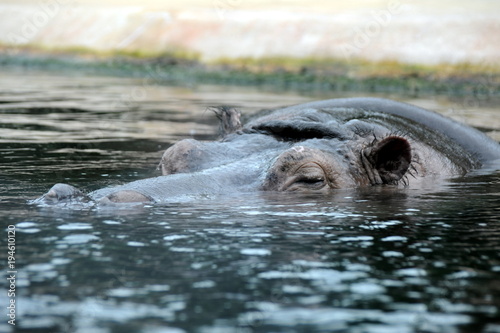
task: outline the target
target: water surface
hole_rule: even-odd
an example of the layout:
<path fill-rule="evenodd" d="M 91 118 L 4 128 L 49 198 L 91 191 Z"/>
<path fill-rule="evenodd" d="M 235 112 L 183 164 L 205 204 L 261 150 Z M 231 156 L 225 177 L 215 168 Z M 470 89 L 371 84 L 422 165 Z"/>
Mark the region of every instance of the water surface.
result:
<path fill-rule="evenodd" d="M 155 169 L 163 150 L 181 138 L 216 139 L 218 123 L 207 107 L 214 105 L 236 105 L 249 115 L 260 109 L 346 95 L 284 92 L 245 87 L 145 85 L 140 79 L 59 75 L 40 72 L 8 71 L 0 76 L 0 195 L 2 230 L 1 244 L 7 244 L 7 225 L 16 225 L 16 301 L 18 305 L 15 329 L 2 319 L 0 331 L 27 332 L 365 332 L 500 332 L 500 172 L 482 173 L 417 190 L 381 188 L 339 191 L 330 196 L 262 193 L 210 198 L 201 201 L 131 209 L 102 209 L 78 210 L 32 207 L 26 203 L 58 182 L 70 183 L 86 191 L 158 175 Z M 414 98 L 403 96 L 385 96 L 427 107 L 479 127 L 498 141 L 500 126 L 499 102 L 490 97 Z M 7 269 L 2 268 L 2 289 L 6 288 Z M 2 291 L 0 301 L 3 310 L 9 300 Z M 7 267 L 5 258 L 0 267 Z"/>

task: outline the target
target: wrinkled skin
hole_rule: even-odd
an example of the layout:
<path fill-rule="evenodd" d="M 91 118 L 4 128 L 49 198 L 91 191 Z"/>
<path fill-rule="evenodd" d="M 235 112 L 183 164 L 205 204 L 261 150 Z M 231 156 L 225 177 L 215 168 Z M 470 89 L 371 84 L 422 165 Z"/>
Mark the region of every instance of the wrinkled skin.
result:
<path fill-rule="evenodd" d="M 417 187 L 425 180 L 433 180 L 461 176 L 474 169 L 500 161 L 500 145 L 476 130 L 429 111 L 406 104 L 383 99 L 369 98 L 353 98 L 320 101 L 264 112 L 244 126 L 241 124 L 239 111 L 221 107 L 216 113 L 220 120 L 224 136 L 219 142 L 201 142 L 190 139 L 181 141 L 167 149 L 159 163 L 163 176 L 137 181 L 116 187 L 97 190 L 86 195 L 70 185 L 58 184 L 35 202 L 51 204 L 68 201 L 86 201 L 100 204 L 169 202 L 207 195 L 254 191 L 287 191 L 328 193 L 337 189 L 376 186 L 398 186 Z"/>

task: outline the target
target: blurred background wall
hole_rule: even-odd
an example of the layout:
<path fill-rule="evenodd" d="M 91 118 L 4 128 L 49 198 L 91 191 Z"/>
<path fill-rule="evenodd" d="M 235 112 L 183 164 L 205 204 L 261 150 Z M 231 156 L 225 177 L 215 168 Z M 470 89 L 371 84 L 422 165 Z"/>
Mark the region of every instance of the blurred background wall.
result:
<path fill-rule="evenodd" d="M 12 48 L 29 46 L 46 50 L 83 48 L 98 51 L 121 51 L 144 53 L 165 53 L 196 56 L 201 61 L 208 62 L 224 59 L 252 58 L 257 59 L 275 57 L 318 59 L 363 59 L 371 61 L 392 60 L 405 63 L 428 64 L 451 63 L 498 64 L 500 57 L 500 0 L 417 0 L 340 0 L 318 1 L 296 0 L 263 1 L 259 0 L 173 0 L 168 1 L 154 0 L 131 1 L 123 0 L 5 0 L 0 2 L 0 44 Z"/>

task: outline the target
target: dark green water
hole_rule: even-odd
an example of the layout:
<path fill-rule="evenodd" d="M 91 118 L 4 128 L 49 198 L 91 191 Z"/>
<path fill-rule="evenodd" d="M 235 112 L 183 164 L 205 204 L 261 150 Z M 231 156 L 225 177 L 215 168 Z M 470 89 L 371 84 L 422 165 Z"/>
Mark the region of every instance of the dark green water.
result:
<path fill-rule="evenodd" d="M 90 190 L 157 175 L 155 169 L 163 150 L 181 138 L 214 139 L 217 134 L 217 122 L 206 106 L 225 104 L 236 105 L 248 113 L 264 108 L 335 96 L 301 96 L 287 92 L 271 92 L 247 87 L 143 85 L 141 81 L 121 78 L 88 77 L 12 71 L 3 73 L 0 79 L 0 178 L 1 263 L 0 332 L 133 332 L 156 333 L 199 332 L 500 332 L 500 172 L 479 173 L 438 186 L 416 190 L 379 188 L 339 191 L 330 197 L 261 193 L 209 198 L 202 201 L 124 210 L 98 209 L 80 211 L 58 208 L 40 208 L 26 204 L 59 181 Z M 437 98 L 412 100 L 398 98 L 427 106 L 480 127 L 496 138 L 500 129 L 500 112 L 495 101 Z M 9 282 L 7 251 L 9 225 L 15 226 L 15 297 L 8 296 Z M 16 300 L 15 326 L 7 324 L 10 300 Z"/>

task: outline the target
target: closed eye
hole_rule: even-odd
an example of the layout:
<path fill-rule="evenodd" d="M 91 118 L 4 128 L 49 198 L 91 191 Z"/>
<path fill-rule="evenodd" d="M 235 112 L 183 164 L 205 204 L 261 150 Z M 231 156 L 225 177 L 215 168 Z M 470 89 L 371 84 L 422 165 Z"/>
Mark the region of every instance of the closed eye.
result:
<path fill-rule="evenodd" d="M 325 181 L 325 179 L 324 178 L 319 176 L 315 177 L 311 177 L 303 176 L 296 180 L 296 183 L 298 183 L 306 185 L 319 185 L 324 183 Z"/>

